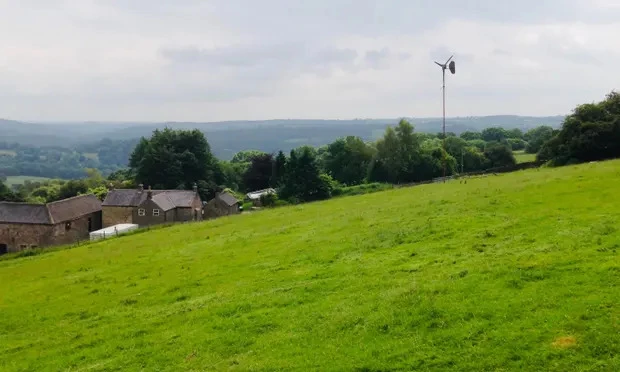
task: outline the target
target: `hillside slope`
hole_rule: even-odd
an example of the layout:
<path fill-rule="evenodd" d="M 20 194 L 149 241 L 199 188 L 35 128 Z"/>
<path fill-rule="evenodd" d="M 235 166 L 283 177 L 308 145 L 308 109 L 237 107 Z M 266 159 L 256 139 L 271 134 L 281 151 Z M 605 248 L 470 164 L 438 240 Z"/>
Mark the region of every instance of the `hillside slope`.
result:
<path fill-rule="evenodd" d="M 197 224 L 160 229 L 69 250 L 0 262 L 0 370 L 267 370 L 495 370 L 620 370 L 619 282 L 620 214 L 620 160 L 556 169 L 542 169 L 441 184 L 434 184 L 238 216 Z"/>

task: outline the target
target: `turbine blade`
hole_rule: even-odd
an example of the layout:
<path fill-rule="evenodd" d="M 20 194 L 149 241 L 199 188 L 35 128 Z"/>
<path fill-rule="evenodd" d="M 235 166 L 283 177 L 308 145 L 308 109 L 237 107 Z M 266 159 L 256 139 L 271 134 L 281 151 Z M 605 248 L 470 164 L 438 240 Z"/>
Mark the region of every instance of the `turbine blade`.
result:
<path fill-rule="evenodd" d="M 435 61 L 434 63 L 435 63 L 439 66 L 443 68 L 444 68 L 444 65 L 441 64 Z"/>
<path fill-rule="evenodd" d="M 446 66 L 448 64 L 453 57 L 453 54 L 446 62 Z"/>

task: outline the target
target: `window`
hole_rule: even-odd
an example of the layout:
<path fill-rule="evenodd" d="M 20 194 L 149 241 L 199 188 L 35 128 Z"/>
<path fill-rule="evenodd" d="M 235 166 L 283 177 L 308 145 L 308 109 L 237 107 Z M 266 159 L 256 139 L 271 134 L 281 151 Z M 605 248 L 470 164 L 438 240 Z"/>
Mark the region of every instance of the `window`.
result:
<path fill-rule="evenodd" d="M 153 216 L 159 216 L 160 214 L 160 210 L 158 209 L 153 209 Z"/>
<path fill-rule="evenodd" d="M 88 232 L 91 232 L 92 230 L 92 218 L 89 217 L 88 220 Z"/>
<path fill-rule="evenodd" d="M 145 216 L 146 214 L 146 213 L 145 209 L 140 208 L 139 210 L 138 208 L 138 216 Z"/>
<path fill-rule="evenodd" d="M 28 248 L 28 245 L 26 244 L 20 244 L 20 250 L 24 250 Z"/>
<path fill-rule="evenodd" d="M 37 246 L 39 245 L 34 244 L 30 245 L 31 250 L 32 249 L 35 249 L 39 247 Z"/>
<path fill-rule="evenodd" d="M 65 227 L 65 228 L 67 231 L 71 229 L 71 222 L 66 222 Z"/>

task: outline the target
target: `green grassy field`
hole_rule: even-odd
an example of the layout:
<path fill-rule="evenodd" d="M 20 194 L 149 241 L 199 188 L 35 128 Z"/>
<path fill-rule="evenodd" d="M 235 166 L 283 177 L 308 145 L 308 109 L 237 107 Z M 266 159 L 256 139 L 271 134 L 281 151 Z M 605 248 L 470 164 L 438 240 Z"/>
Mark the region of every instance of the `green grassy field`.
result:
<path fill-rule="evenodd" d="M 530 154 L 526 153 L 522 150 L 520 151 L 514 151 L 513 153 L 517 162 L 518 163 L 531 162 L 536 160 L 536 154 Z"/>
<path fill-rule="evenodd" d="M 197 224 L 181 225 L 36 256 L 0 261 L 0 371 L 113 370 L 323 370 L 552 371 L 620 371 L 620 262 L 617 255 L 620 248 L 620 199 L 617 194 L 620 181 L 620 160 L 553 169 L 546 168 L 479 178 L 393 190 L 247 214 Z"/>
<path fill-rule="evenodd" d="M 9 185 L 20 185 L 25 183 L 25 181 L 40 182 L 46 181 L 50 180 L 50 178 L 31 176 L 8 176 L 7 179 L 6 184 Z"/>

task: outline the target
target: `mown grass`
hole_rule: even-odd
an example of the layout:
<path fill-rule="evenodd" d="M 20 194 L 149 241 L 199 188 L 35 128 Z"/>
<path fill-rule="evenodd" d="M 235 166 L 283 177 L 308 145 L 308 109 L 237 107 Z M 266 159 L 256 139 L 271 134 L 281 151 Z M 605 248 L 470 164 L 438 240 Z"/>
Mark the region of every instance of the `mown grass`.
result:
<path fill-rule="evenodd" d="M 7 176 L 7 179 L 6 184 L 11 185 L 21 185 L 25 183 L 26 181 L 37 182 L 42 182 L 52 180 L 49 178 L 33 176 Z"/>
<path fill-rule="evenodd" d="M 522 150 L 518 151 L 514 151 L 513 153 L 517 162 L 518 163 L 531 162 L 536 161 L 536 154 L 532 154 L 526 153 Z"/>
<path fill-rule="evenodd" d="M 620 161 L 613 161 L 554 169 L 546 168 L 437 184 L 431 184 L 223 218 L 203 223 L 169 227 L 71 249 L 0 262 L 0 370 L 263 370 L 436 370 L 473 371 L 496 370 L 565 371 L 597 370 L 610 371 L 620 370 L 619 286 L 620 198 L 616 197 L 620 180 Z"/>

